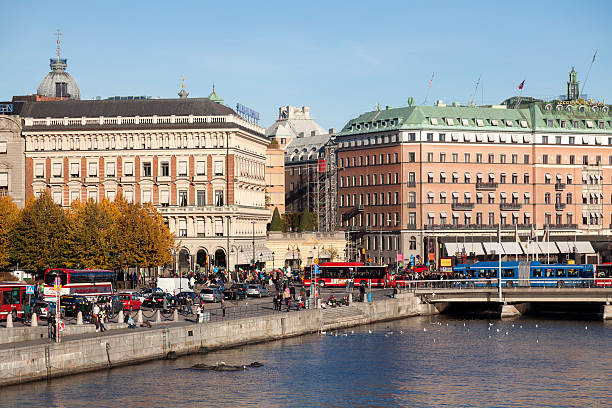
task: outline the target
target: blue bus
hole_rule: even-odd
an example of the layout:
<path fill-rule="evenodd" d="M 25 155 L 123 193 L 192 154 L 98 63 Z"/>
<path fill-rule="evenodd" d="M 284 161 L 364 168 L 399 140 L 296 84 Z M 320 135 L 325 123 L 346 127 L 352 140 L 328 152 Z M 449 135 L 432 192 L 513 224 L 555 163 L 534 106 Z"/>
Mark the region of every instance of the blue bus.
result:
<path fill-rule="evenodd" d="M 501 266 L 502 274 L 502 285 L 509 287 L 517 286 L 546 287 L 574 287 L 593 286 L 594 266 L 590 264 L 544 264 L 538 261 L 526 262 L 510 261 L 512 262 L 502 262 Z M 465 285 L 475 287 L 498 287 L 499 262 L 478 262 L 474 264 L 458 264 L 453 269 L 454 273 L 461 275 L 466 280 Z"/>

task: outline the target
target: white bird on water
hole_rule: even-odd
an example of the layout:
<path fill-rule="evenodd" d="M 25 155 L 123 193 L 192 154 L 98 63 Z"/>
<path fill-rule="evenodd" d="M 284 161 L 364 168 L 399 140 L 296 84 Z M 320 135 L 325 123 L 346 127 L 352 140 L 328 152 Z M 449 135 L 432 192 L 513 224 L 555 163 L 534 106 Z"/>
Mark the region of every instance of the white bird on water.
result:
<path fill-rule="evenodd" d="M 367 331 L 369 332 L 367 333 L 372 334 L 372 331 L 370 330 Z"/>
<path fill-rule="evenodd" d="M 538 324 L 537 325 L 536 323 L 535 328 L 538 328 Z"/>
<path fill-rule="evenodd" d="M 585 326 L 585 330 L 588 330 L 588 328 L 589 327 Z"/>
<path fill-rule="evenodd" d="M 425 328 L 423 328 L 423 331 L 426 332 L 428 330 Z"/>

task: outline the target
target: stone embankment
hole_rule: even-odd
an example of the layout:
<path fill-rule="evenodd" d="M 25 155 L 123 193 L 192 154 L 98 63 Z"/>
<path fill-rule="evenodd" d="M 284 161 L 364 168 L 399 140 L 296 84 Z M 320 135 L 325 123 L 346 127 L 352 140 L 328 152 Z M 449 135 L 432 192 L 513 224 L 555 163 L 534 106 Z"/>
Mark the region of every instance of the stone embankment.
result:
<path fill-rule="evenodd" d="M 360 303 L 334 308 L 307 310 L 296 312 L 278 312 L 260 316 L 201 324 L 184 322 L 159 324 L 150 329 L 121 329 L 109 331 L 103 334 L 91 333 L 69 336 L 61 343 L 22 338 L 22 343 L 0 344 L 0 386 L 50 378 L 174 356 L 232 347 L 245 344 L 269 341 L 311 333 L 415 316 L 437 313 L 430 305 L 423 304 L 412 293 L 398 294 L 395 299 L 388 298 L 369 303 Z"/>

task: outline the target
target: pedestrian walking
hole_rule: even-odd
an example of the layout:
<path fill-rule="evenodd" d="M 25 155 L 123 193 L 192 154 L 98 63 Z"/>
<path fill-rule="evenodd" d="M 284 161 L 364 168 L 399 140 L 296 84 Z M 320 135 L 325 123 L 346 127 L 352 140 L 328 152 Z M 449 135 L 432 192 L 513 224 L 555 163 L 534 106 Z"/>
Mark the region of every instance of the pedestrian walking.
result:
<path fill-rule="evenodd" d="M 100 309 L 98 304 L 96 302 L 93 307 L 93 317 L 94 323 L 96 327 L 96 332 L 99 332 L 99 319 Z"/>
<path fill-rule="evenodd" d="M 225 298 L 221 298 L 221 305 L 222 313 L 222 317 L 225 317 L 226 315 L 226 305 L 224 299 Z"/>
<path fill-rule="evenodd" d="M 365 294 L 365 285 L 360 285 L 359 291 L 360 295 L 360 302 L 364 302 Z"/>

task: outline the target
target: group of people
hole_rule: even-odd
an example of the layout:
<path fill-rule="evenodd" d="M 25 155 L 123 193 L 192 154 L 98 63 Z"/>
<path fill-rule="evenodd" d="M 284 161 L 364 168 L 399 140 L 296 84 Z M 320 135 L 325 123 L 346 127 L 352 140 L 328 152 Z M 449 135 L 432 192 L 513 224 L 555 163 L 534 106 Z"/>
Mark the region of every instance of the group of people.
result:
<path fill-rule="evenodd" d="M 283 290 L 279 290 L 273 298 L 274 310 L 282 311 L 283 305 L 285 305 L 287 313 L 294 306 L 296 310 L 305 309 L 305 300 L 309 293 L 302 288 L 299 294 L 296 294 L 294 286 L 288 286 Z"/>

